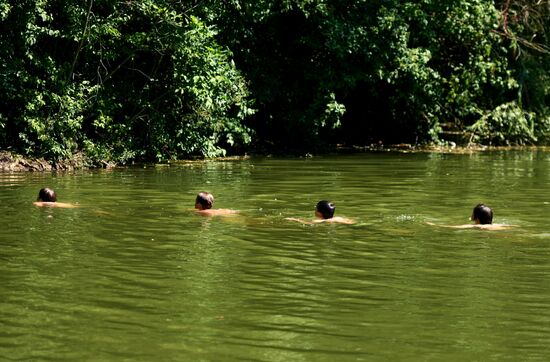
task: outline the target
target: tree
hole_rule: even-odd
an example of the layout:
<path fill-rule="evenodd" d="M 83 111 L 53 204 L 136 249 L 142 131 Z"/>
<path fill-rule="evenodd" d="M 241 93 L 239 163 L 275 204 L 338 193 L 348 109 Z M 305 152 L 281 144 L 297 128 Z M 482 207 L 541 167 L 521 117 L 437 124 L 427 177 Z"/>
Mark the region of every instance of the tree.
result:
<path fill-rule="evenodd" d="M 493 3 L 487 0 L 431 1 L 364 0 L 342 1 L 234 1 L 227 2 L 211 1 L 207 12 L 221 30 L 219 39 L 234 51 L 237 63 L 251 83 L 249 88 L 257 101 L 258 113 L 253 124 L 261 136 L 280 144 L 310 147 L 320 140 L 366 144 L 374 141 L 391 142 L 410 142 L 437 141 L 441 123 L 451 123 L 460 130 L 471 125 L 488 113 L 514 98 L 517 84 L 508 67 L 507 51 L 496 32 L 499 22 L 499 14 Z"/>
<path fill-rule="evenodd" d="M 0 141 L 25 154 L 42 155 L 53 161 L 69 158 L 79 150 L 95 160 L 104 159 L 125 162 L 129 160 L 152 160 L 187 157 L 191 155 L 215 156 L 225 154 L 226 150 L 250 142 L 250 130 L 242 125 L 242 120 L 252 113 L 245 82 L 231 60 L 231 52 L 215 43 L 214 30 L 182 8 L 180 2 L 167 1 L 113 2 L 101 0 L 88 0 L 86 4 L 55 0 L 26 0 L 15 3 L 0 0 L 0 57 L 2 66 L 0 84 Z"/>

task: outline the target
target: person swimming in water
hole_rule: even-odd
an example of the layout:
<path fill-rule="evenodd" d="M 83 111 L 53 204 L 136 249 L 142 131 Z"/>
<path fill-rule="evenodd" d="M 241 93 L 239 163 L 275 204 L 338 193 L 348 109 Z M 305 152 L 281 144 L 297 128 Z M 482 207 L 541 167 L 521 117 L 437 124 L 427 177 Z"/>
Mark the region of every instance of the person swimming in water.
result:
<path fill-rule="evenodd" d="M 204 216 L 221 216 L 230 215 L 238 213 L 238 210 L 224 209 L 212 209 L 214 201 L 214 197 L 211 193 L 207 192 L 200 192 L 196 197 L 195 204 L 195 208 L 197 213 Z"/>
<path fill-rule="evenodd" d="M 475 225 L 487 225 L 492 224 L 493 218 L 493 210 L 489 207 L 483 204 L 479 204 L 474 207 L 471 218 L 472 221 L 474 221 Z"/>
<path fill-rule="evenodd" d="M 305 224 L 328 223 L 350 224 L 354 224 L 355 221 L 347 218 L 339 217 L 334 217 L 335 209 L 335 205 L 331 202 L 326 200 L 322 200 L 317 203 L 315 210 L 315 215 L 316 219 L 310 221 L 297 218 L 285 218 L 285 220 L 291 221 L 295 221 L 300 222 Z"/>
<path fill-rule="evenodd" d="M 455 225 L 438 225 L 440 226 L 461 229 L 472 229 L 495 230 L 505 230 L 518 225 L 497 224 L 493 224 L 493 210 L 488 206 L 484 204 L 480 203 L 475 206 L 472 211 L 471 220 L 475 224 Z M 429 225 L 435 225 L 434 223 L 428 222 Z"/>
<path fill-rule="evenodd" d="M 53 207 L 70 208 L 74 208 L 78 206 L 67 203 L 63 203 L 57 202 L 57 196 L 54 190 L 48 187 L 40 189 L 37 199 L 33 204 L 40 207 L 44 206 Z"/>

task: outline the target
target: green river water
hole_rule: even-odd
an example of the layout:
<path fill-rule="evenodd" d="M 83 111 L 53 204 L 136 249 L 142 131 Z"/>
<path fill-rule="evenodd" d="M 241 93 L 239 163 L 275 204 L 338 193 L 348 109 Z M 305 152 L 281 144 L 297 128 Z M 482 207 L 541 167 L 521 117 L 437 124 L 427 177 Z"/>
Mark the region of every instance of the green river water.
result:
<path fill-rule="evenodd" d="M 550 153 L 537 150 L 463 154 L 408 154 L 378 153 L 317 157 L 305 159 L 253 158 L 244 160 L 185 163 L 171 166 L 60 173 L 0 173 L 0 211 L 3 221 L 0 237 L 0 361 L 514 361 L 542 361 L 550 359 Z M 482 201 L 495 209 L 495 222 L 518 225 L 515 229 L 502 231 L 462 230 L 426 225 L 426 221 L 444 225 L 467 224 L 473 207 Z M 284 220 L 285 216 L 313 219 L 314 204 L 324 198 L 336 203 L 336 215 L 356 219 L 356 225 L 304 225 Z M 215 207 L 240 209 L 238 217 L 202 217 L 192 211 L 195 195 L 205 189 L 216 196 Z M 76 209 L 42 208 L 32 205 L 40 188 L 49 185 L 58 192 L 58 201 L 79 204 Z"/>

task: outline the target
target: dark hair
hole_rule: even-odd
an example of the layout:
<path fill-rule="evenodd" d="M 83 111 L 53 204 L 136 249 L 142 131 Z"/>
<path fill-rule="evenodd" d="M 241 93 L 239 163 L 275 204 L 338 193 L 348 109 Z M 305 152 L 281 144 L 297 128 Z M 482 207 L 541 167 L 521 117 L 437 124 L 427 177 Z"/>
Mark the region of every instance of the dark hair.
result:
<path fill-rule="evenodd" d="M 212 194 L 207 192 L 201 192 L 197 195 L 196 199 L 195 204 L 199 204 L 201 205 L 203 209 L 211 209 L 214 202 L 214 198 Z"/>
<path fill-rule="evenodd" d="M 480 224 L 492 224 L 493 214 L 493 212 L 491 208 L 483 204 L 479 204 L 474 207 L 471 219 L 472 219 L 472 221 L 478 220 Z"/>
<path fill-rule="evenodd" d="M 52 189 L 48 188 L 42 188 L 39 192 L 38 196 L 37 201 L 46 202 L 56 202 L 57 199 L 56 194 Z"/>
<path fill-rule="evenodd" d="M 334 204 L 328 201 L 324 200 L 317 202 L 316 209 L 316 211 L 320 213 L 322 215 L 323 219 L 329 219 L 333 217 L 334 216 L 335 208 Z"/>

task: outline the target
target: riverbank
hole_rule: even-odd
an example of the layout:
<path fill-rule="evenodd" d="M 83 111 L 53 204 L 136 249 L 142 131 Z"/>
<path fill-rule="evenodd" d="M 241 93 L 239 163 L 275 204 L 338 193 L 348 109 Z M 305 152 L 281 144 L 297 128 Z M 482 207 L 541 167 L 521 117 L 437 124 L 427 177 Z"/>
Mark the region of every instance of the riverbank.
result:
<path fill-rule="evenodd" d="M 69 171 L 77 169 L 81 169 L 92 168 L 85 158 L 82 154 L 77 154 L 70 160 L 66 160 L 54 163 L 42 158 L 27 157 L 8 151 L 0 151 L 0 172 L 40 172 L 63 171 Z M 115 163 L 103 162 L 99 165 L 97 165 L 93 168 L 110 168 L 115 166 Z"/>
<path fill-rule="evenodd" d="M 44 159 L 38 159 L 26 158 L 22 156 L 14 154 L 10 152 L 6 151 L 0 151 L 0 170 L 6 172 L 34 171 L 51 171 L 53 166 Z"/>
<path fill-rule="evenodd" d="M 471 145 L 467 147 L 456 146 L 452 144 L 443 146 L 439 145 L 423 145 L 401 144 L 387 145 L 377 144 L 379 145 L 359 146 L 346 146 L 338 145 L 332 149 L 330 153 L 357 153 L 380 152 L 415 153 L 431 152 L 436 153 L 454 153 L 458 154 L 484 152 L 497 151 L 526 150 L 538 150 L 546 152 L 550 151 L 550 146 L 498 146 Z M 0 172 L 38 172 L 69 171 L 81 169 L 88 169 L 99 168 L 108 169 L 120 166 L 128 166 L 126 165 L 118 165 L 112 162 L 103 161 L 98 164 L 91 164 L 82 154 L 78 154 L 71 160 L 67 160 L 59 162 L 53 163 L 43 158 L 26 157 L 9 151 L 0 151 Z M 192 162 L 203 161 L 204 159 L 191 158 L 187 160 L 169 161 L 159 163 L 156 165 L 164 165 L 179 164 L 187 162 Z M 249 157 L 249 155 L 214 158 L 213 160 L 238 160 Z M 288 155 L 279 155 L 259 153 L 252 153 L 253 156 L 277 157 L 279 156 L 283 157 Z M 315 157 L 317 154 L 306 153 L 301 155 L 293 154 L 292 157 Z M 150 163 L 137 163 L 145 165 Z"/>

